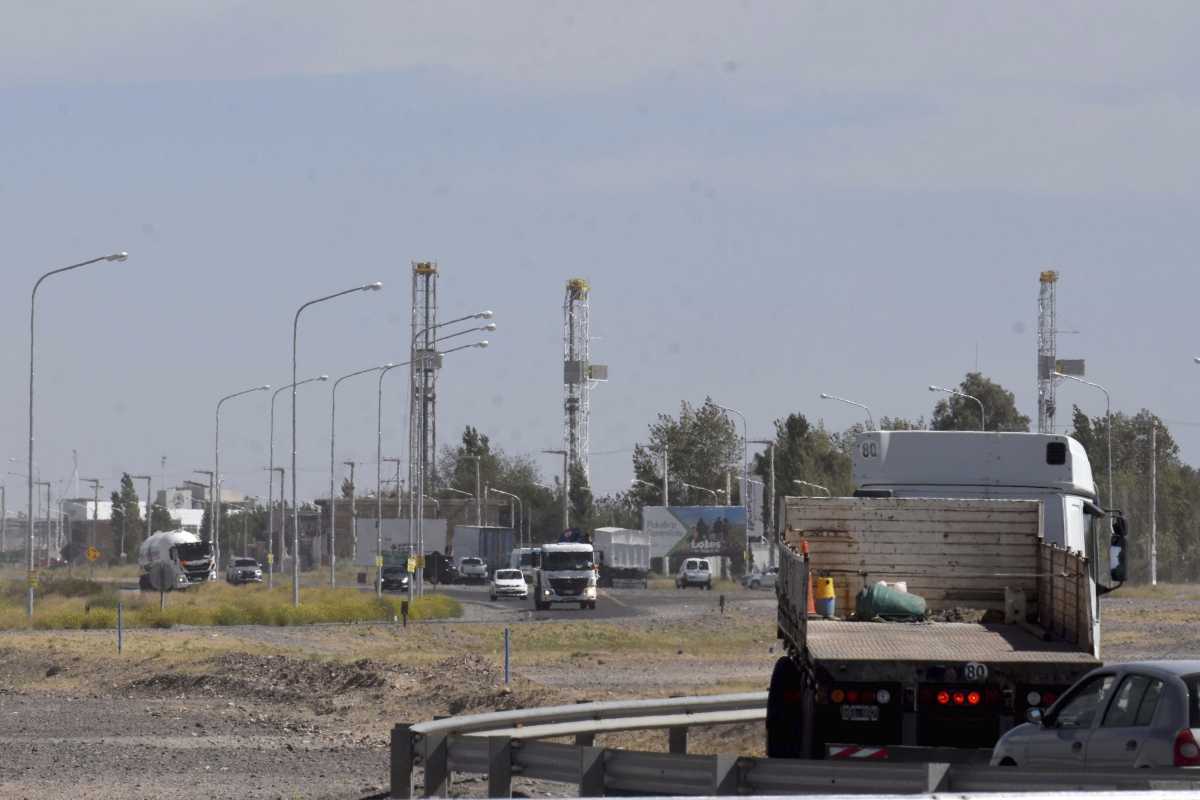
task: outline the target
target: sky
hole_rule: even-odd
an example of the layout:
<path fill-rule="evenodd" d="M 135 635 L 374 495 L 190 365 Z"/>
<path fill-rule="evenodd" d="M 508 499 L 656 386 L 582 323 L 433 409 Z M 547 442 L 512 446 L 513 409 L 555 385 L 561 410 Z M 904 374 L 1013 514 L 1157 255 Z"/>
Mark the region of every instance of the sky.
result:
<path fill-rule="evenodd" d="M 1151 409 L 1168 421 L 1188 463 L 1200 462 L 1199 343 L 1191 339 L 1200 280 L 1191 260 L 1198 247 L 1200 7 L 1187 3 L 536 2 L 121 1 L 109 4 L 12 1 L 0 27 L 0 218 L 7 250 L 0 266 L 1 455 L 25 473 L 30 288 L 43 271 L 124 249 L 131 257 L 47 280 L 37 294 L 37 472 L 61 492 L 77 450 L 81 477 L 101 477 L 108 493 L 124 470 L 178 483 L 212 467 L 215 401 L 248 386 L 289 383 L 292 314 L 305 301 L 378 279 L 383 292 L 352 295 L 306 310 L 299 334 L 299 376 L 338 375 L 405 357 L 412 260 L 437 260 L 442 319 L 494 309 L 491 348 L 448 354 L 439 386 L 439 438 L 453 444 L 469 423 L 510 454 L 562 447 L 562 300 L 567 279 L 590 280 L 593 361 L 609 364 L 610 380 L 592 392 L 592 486 L 600 494 L 627 487 L 632 449 L 658 415 L 710 397 L 747 415 L 752 439 L 770 435 L 773 420 L 799 411 L 837 431 L 862 420 L 857 409 L 817 398 L 824 391 L 867 403 L 876 416 L 927 417 L 936 399 L 925 386 L 955 384 L 976 367 L 1014 392 L 1020 409 L 1034 418 L 1038 273 L 1059 270 L 1060 356 L 1086 358 L 1088 377 L 1110 388 L 1115 410 Z M 226 487 L 265 496 L 269 392 L 227 402 L 222 415 L 222 471 Z M 328 493 L 329 383 L 299 388 L 298 459 L 301 498 Z M 362 376 L 338 389 L 337 460 L 368 461 L 359 484 L 374 482 L 375 379 Z M 405 455 L 406 382 L 394 372 L 385 382 L 384 455 Z M 1104 396 L 1083 386 L 1059 387 L 1060 425 L 1068 425 L 1071 403 L 1100 416 Z M 290 457 L 288 393 L 276 405 L 276 464 Z M 9 508 L 20 507 L 22 478 L 8 474 Z M 560 469 L 554 456 L 535 456 L 548 479 Z"/>

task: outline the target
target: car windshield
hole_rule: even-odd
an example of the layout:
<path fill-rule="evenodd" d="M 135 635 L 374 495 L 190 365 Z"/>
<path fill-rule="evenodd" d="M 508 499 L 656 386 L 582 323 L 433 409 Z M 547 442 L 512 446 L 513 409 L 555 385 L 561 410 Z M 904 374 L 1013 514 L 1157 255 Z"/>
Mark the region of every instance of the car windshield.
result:
<path fill-rule="evenodd" d="M 495 576 L 497 580 L 523 580 L 522 574 L 519 570 L 511 569 L 497 571 Z"/>
<path fill-rule="evenodd" d="M 587 552 L 544 552 L 542 559 L 542 568 L 546 570 L 557 570 L 566 571 L 570 570 L 581 571 L 593 569 L 592 554 Z"/>
<path fill-rule="evenodd" d="M 383 572 L 384 575 L 391 576 L 403 575 L 407 572 L 404 567 L 391 566 L 393 567 L 384 567 Z"/>
<path fill-rule="evenodd" d="M 246 558 L 235 559 L 234 565 L 238 567 L 257 567 L 258 565 L 257 560 Z"/>
<path fill-rule="evenodd" d="M 482 563 L 482 560 L 478 558 L 469 557 L 462 559 L 462 564 L 467 565 L 476 566 Z"/>
<path fill-rule="evenodd" d="M 183 560 L 190 560 L 210 557 L 212 553 L 211 545 L 207 543 L 199 542 L 197 543 L 183 543 L 176 545 L 176 548 L 179 558 Z"/>

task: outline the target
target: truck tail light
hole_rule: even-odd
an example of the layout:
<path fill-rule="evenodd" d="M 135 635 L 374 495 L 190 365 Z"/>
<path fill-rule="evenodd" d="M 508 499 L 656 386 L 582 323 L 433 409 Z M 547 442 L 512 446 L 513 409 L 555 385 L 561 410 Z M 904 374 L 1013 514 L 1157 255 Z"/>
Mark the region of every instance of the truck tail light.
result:
<path fill-rule="evenodd" d="M 936 700 L 939 705 L 948 705 L 951 701 L 951 696 L 949 692 L 945 690 L 937 691 Z"/>
<path fill-rule="evenodd" d="M 975 706 L 979 705 L 982 699 L 980 693 L 976 691 L 967 692 L 966 700 L 968 705 Z"/>
<path fill-rule="evenodd" d="M 1174 767 L 1185 767 L 1200 766 L 1200 746 L 1194 737 L 1191 728 L 1185 728 L 1177 734 L 1174 744 Z"/>

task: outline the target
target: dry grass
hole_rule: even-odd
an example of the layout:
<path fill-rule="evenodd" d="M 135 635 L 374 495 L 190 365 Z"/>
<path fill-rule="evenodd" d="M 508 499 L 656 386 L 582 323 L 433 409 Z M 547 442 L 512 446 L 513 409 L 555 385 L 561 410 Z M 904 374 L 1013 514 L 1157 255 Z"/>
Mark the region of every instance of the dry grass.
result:
<path fill-rule="evenodd" d="M 1190 584 L 1165 584 L 1161 583 L 1156 585 L 1144 584 L 1126 584 L 1109 596 L 1115 599 L 1127 598 L 1132 599 L 1171 600 L 1200 600 L 1200 585 Z"/>
<path fill-rule="evenodd" d="M 306 588 L 302 593 L 300 607 L 292 607 L 290 587 L 234 586 L 218 583 L 206 584 L 181 592 L 168 593 L 166 607 L 160 610 L 158 594 L 126 596 L 96 584 L 78 580 L 56 580 L 41 586 L 32 621 L 25 614 L 21 584 L 10 584 L 0 595 L 0 629 L 107 629 L 116 627 L 118 601 L 124 606 L 124 625 L 133 628 L 143 627 L 259 625 L 281 626 L 333 622 L 389 621 L 401 614 L 401 598 L 380 597 L 353 589 Z M 461 605 L 454 599 L 436 594 L 416 599 L 410 609 L 410 620 L 455 617 L 461 615 Z"/>

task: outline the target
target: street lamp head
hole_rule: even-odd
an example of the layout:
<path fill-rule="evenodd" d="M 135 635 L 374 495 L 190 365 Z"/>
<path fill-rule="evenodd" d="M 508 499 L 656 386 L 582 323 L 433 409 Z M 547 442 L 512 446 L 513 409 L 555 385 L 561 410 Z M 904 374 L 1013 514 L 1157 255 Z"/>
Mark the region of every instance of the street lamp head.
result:
<path fill-rule="evenodd" d="M 1193 359 L 1195 363 L 1200 364 L 1200 357 L 1194 357 L 1194 359 Z"/>
<path fill-rule="evenodd" d="M 397 364 L 393 362 L 387 362 L 381 366 L 384 369 L 389 369 L 393 368 L 397 366 Z"/>
<path fill-rule="evenodd" d="M 259 387 L 258 386 L 258 390 L 269 390 L 272 388 L 271 385 L 267 384 Z"/>
<path fill-rule="evenodd" d="M 128 252 L 122 251 L 105 257 L 105 260 L 111 262 L 122 262 L 126 261 L 128 257 Z"/>
<path fill-rule="evenodd" d="M 938 387 L 934 385 L 928 385 L 928 390 L 932 392 L 940 391 L 939 387 Z"/>
<path fill-rule="evenodd" d="M 494 316 L 494 312 L 490 310 L 484 310 L 475 315 L 478 319 L 490 319 Z"/>
<path fill-rule="evenodd" d="M 489 331 L 494 331 L 497 329 L 497 325 L 494 323 L 489 323 L 483 326 L 482 325 L 482 330 Z"/>
<path fill-rule="evenodd" d="M 831 395 L 823 392 L 819 395 L 820 399 L 832 399 Z"/>
<path fill-rule="evenodd" d="M 481 340 L 473 346 L 480 348 L 485 348 L 489 346 L 489 340 Z"/>
<path fill-rule="evenodd" d="M 376 291 L 381 290 L 383 286 L 382 282 L 377 281 L 363 286 L 362 289 L 364 291 Z"/>
<path fill-rule="evenodd" d="M 329 377 L 328 375 L 324 374 L 318 376 L 316 380 L 320 382 L 323 382 L 328 381 Z"/>

